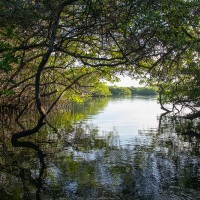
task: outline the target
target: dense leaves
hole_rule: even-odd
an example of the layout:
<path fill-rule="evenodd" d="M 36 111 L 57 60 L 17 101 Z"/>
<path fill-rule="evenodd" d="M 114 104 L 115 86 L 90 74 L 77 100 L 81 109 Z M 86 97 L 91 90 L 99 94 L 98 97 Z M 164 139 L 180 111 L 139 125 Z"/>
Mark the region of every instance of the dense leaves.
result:
<path fill-rule="evenodd" d="M 122 87 L 110 86 L 109 89 L 113 95 L 130 95 L 131 94 L 131 90 L 130 89 L 126 87 Z"/>
<path fill-rule="evenodd" d="M 36 131 L 60 98 L 76 101 L 86 97 L 99 83 L 103 79 L 110 81 L 115 79 L 116 74 L 122 74 L 127 71 L 131 77 L 142 79 L 145 83 L 159 88 L 160 104 L 173 103 L 175 109 L 177 104 L 185 107 L 189 107 L 193 113 L 199 113 L 199 41 L 199 14 L 200 6 L 198 1 L 186 1 L 182 0 L 168 1 L 144 1 L 140 0 L 132 1 L 121 0 L 117 1 L 91 0 L 84 1 L 80 0 L 37 1 L 23 0 L 18 1 L 10 0 L 2 0 L 0 4 L 1 8 L 0 23 L 0 80 L 1 86 L 0 90 L 1 104 L 20 110 L 18 120 L 25 110 L 31 108 L 35 105 L 40 116 Z M 51 100 L 52 104 L 45 106 L 46 100 Z"/>

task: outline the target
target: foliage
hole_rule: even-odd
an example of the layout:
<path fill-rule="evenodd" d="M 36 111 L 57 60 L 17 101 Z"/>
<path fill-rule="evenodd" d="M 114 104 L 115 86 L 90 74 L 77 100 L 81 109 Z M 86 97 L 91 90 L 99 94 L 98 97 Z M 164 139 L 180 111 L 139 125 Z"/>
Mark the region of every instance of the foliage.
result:
<path fill-rule="evenodd" d="M 157 91 L 155 90 L 157 89 L 145 87 L 141 87 L 135 88 L 137 87 L 131 87 L 130 89 L 133 95 L 136 95 L 134 94 L 139 95 L 158 95 Z"/>
<path fill-rule="evenodd" d="M 94 91 L 92 92 L 92 96 L 97 97 L 104 96 L 108 96 L 112 95 L 112 94 L 109 89 L 109 88 L 105 83 L 101 82 L 100 82 L 96 84 L 94 88 Z"/>
<path fill-rule="evenodd" d="M 114 95 L 131 95 L 131 91 L 128 87 L 124 87 L 110 86 L 109 88 L 110 92 Z"/>
<path fill-rule="evenodd" d="M 109 89 L 111 91 L 112 95 L 156 95 L 158 94 L 155 89 L 146 87 L 122 87 L 114 86 L 110 86 Z"/>
<path fill-rule="evenodd" d="M 0 79 L 0 103 L 20 110 L 20 116 L 27 109 L 35 105 L 40 116 L 36 129 L 30 130 L 34 132 L 41 127 L 45 118 L 61 98 L 76 101 L 80 101 L 93 91 L 92 87 L 97 87 L 101 80 L 111 80 L 116 79 L 116 74 L 128 73 L 133 78 L 139 78 L 147 84 L 158 88 L 161 104 L 172 103 L 174 109 L 178 105 L 190 108 L 193 113 L 199 113 L 199 19 L 199 2 L 194 0 L 190 1 L 179 0 L 169 1 L 148 1 L 138 0 L 134 1 L 94 0 L 81 1 L 83 0 L 33 1 L 26 0 L 12 1 L 2 0 L 0 4 L 1 8 L 0 23 L 0 68 L 1 72 Z M 49 98 L 54 102 L 46 108 L 45 103 Z M 120 93 L 130 93 L 129 89 L 123 88 Z"/>
<path fill-rule="evenodd" d="M 200 78 L 199 55 L 199 29 L 198 31 L 200 17 L 195 14 L 199 12 L 199 2 L 195 1 L 178 1 L 166 2 L 167 7 L 161 9 L 157 20 L 162 20 L 158 30 L 156 36 L 160 43 L 157 47 L 158 49 L 154 56 L 150 59 L 138 62 L 138 66 L 143 66 L 143 69 L 139 68 L 137 74 L 142 80 L 142 82 L 147 84 L 150 86 L 155 86 L 158 88 L 158 92 L 160 96 L 160 103 L 162 108 L 169 111 L 181 111 L 185 108 L 189 108 L 192 113 L 187 117 L 191 119 L 200 116 L 200 91 L 199 82 Z M 172 104 L 172 110 L 165 109 L 165 104 Z M 163 52 L 162 55 L 158 52 Z"/>

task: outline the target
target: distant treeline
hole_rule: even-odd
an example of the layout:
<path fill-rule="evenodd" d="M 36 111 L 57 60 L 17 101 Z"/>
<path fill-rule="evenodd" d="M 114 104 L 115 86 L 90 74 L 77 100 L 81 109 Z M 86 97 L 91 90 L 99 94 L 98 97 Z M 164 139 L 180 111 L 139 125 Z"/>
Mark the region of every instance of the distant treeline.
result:
<path fill-rule="evenodd" d="M 109 86 L 109 89 L 112 95 L 156 95 L 158 94 L 156 90 L 157 89 L 152 88 L 142 87 L 121 87 L 113 86 Z"/>
<path fill-rule="evenodd" d="M 102 83 L 98 86 L 100 87 L 95 88 L 95 89 L 92 94 L 92 96 L 102 96 L 125 95 L 156 95 L 158 94 L 155 88 L 139 87 L 126 87 L 112 86 L 108 86 Z"/>

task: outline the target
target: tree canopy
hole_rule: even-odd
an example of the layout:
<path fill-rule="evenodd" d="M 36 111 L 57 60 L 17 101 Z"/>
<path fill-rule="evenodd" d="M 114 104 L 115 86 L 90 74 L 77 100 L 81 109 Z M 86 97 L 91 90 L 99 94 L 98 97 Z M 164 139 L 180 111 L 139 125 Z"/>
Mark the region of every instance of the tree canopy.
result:
<path fill-rule="evenodd" d="M 200 77 L 199 54 L 200 33 L 199 32 L 199 17 L 198 13 L 200 9 L 200 5 L 198 1 L 175 1 L 168 3 L 168 7 L 167 7 L 162 14 L 165 18 L 165 28 L 157 36 L 162 43 L 157 49 L 163 51 L 163 55 L 156 56 L 158 59 L 153 58 L 153 65 L 151 60 L 141 63 L 147 67 L 145 74 L 143 69 L 140 76 L 143 80 L 141 81 L 153 86 L 158 87 L 159 98 L 161 106 L 164 110 L 171 111 L 177 110 L 179 112 L 185 108 L 189 108 L 191 112 L 186 118 L 192 119 L 200 116 Z M 171 110 L 165 108 L 164 104 L 172 104 Z"/>
<path fill-rule="evenodd" d="M 200 92 L 199 83 L 200 79 L 199 64 L 199 44 L 200 40 L 199 25 L 199 17 L 200 5 L 199 1 L 190 1 L 180 0 L 168 1 L 150 0 L 146 1 L 140 0 L 130 1 L 120 0 L 85 0 L 47 0 L 36 1 L 30 0 L 0 0 L 1 9 L 0 20 L 0 67 L 1 73 L 0 78 L 1 86 L 0 91 L 1 105 L 20 109 L 18 120 L 25 110 L 35 105 L 40 116 L 38 123 L 35 128 L 29 130 L 25 135 L 38 131 L 43 124 L 45 118 L 60 98 L 64 95 L 68 98 L 73 99 L 85 96 L 90 89 L 102 79 L 113 80 L 116 74 L 128 72 L 131 77 L 141 79 L 147 84 L 158 87 L 161 105 L 172 102 L 175 108 L 177 104 L 191 109 L 193 115 L 199 112 L 199 96 Z M 51 104 L 46 107 L 46 102 L 51 98 Z"/>

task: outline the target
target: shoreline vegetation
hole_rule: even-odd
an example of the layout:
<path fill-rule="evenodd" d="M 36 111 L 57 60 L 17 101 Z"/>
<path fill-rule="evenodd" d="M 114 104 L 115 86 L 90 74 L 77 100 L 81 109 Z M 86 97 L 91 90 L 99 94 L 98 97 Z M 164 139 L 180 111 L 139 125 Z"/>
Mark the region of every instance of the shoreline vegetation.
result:
<path fill-rule="evenodd" d="M 21 132 L 11 134 L 26 135 L 31 135 L 38 132 L 47 121 L 47 117 L 60 100 L 65 100 L 79 102 L 90 96 L 108 96 L 114 94 L 134 94 L 153 95 L 145 89 L 125 88 L 109 88 L 103 81 L 114 83 L 119 81 L 118 75 L 127 75 L 150 87 L 157 88 L 158 98 L 161 108 L 167 112 L 181 113 L 188 108 L 187 119 L 200 118 L 200 101 L 199 38 L 199 28 L 200 18 L 196 16 L 199 11 L 199 2 L 195 0 L 191 1 L 180 0 L 159 2 L 151 1 L 112 1 L 80 1 L 76 0 L 38 1 L 30 1 L 26 0 L 12 1 L 1 0 L 1 6 L 0 25 L 1 29 L 0 34 L 0 108 L 17 110 L 18 114 L 15 120 L 19 122 Z M 25 113 L 32 109 L 39 118 L 33 127 L 26 127 L 21 119 Z M 170 111 L 166 106 L 171 104 Z M 7 116 L 0 116 L 3 120 Z"/>
<path fill-rule="evenodd" d="M 158 95 L 156 88 L 146 87 L 136 87 L 132 86 L 130 87 L 112 86 L 103 85 L 103 88 L 101 84 L 101 87 L 97 88 L 92 92 L 91 96 L 94 97 L 102 97 L 111 96 L 128 95 L 143 95 L 147 96 L 154 95 Z"/>

